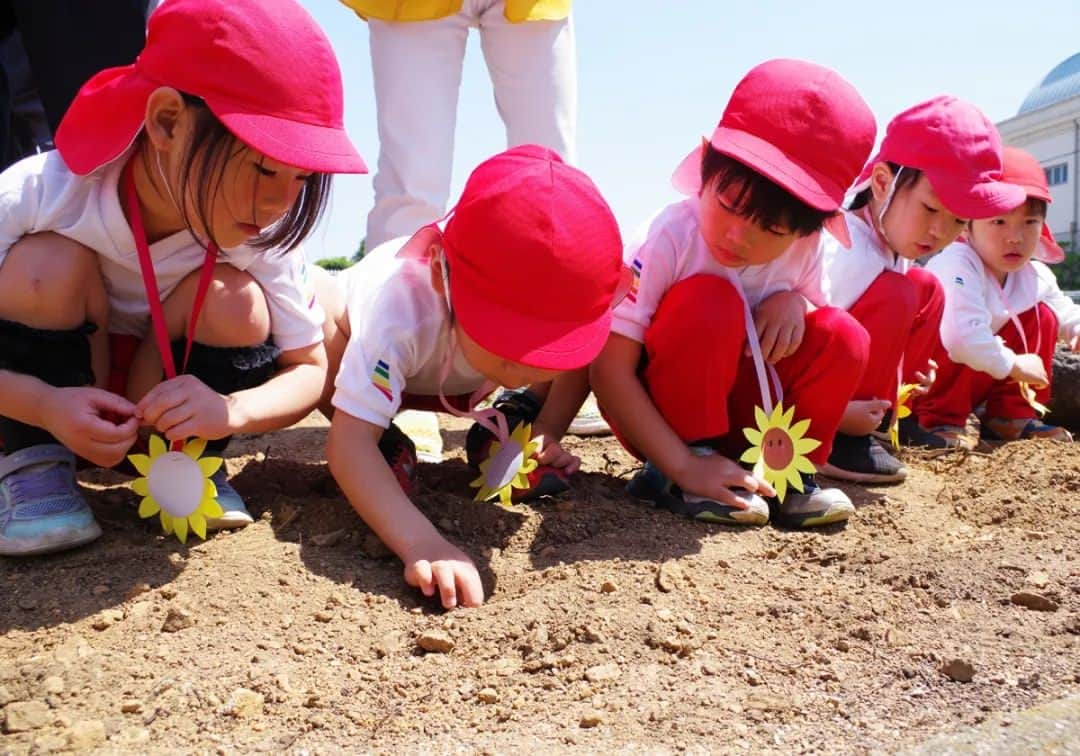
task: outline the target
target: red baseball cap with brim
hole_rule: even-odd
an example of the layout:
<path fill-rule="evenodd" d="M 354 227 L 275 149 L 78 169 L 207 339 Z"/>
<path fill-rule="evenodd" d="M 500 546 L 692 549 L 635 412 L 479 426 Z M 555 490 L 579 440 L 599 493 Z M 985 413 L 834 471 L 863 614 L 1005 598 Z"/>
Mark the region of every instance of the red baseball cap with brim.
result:
<path fill-rule="evenodd" d="M 134 64 L 105 70 L 94 76 L 80 89 L 57 130 L 55 144 L 65 162 L 75 174 L 85 175 L 124 154 L 142 129 L 149 94 L 160 87 L 170 87 L 200 98 L 231 133 L 251 148 L 289 166 L 319 173 L 367 173 L 367 166 L 344 131 L 342 82 L 338 63 L 327 38 L 312 17 L 295 0 L 168 0 L 150 16 L 146 45 Z"/>
<path fill-rule="evenodd" d="M 596 357 L 608 338 L 613 303 L 629 286 L 630 276 L 622 261 L 622 239 L 613 213 L 592 181 L 581 171 L 564 163 L 557 153 L 537 145 L 525 145 L 505 151 L 481 163 L 470 175 L 459 202 L 443 222 L 422 227 L 397 253 L 403 257 L 425 257 L 433 244 L 442 245 L 448 261 L 451 304 L 457 321 L 474 342 L 502 358 L 543 369 L 568 370 L 586 366 Z"/>
<path fill-rule="evenodd" d="M 857 191 L 867 187 L 874 164 L 888 162 L 922 171 L 939 199 L 952 214 L 964 219 L 983 219 L 1006 213 L 1024 201 L 1021 190 L 1002 181 L 1002 142 L 996 127 L 978 108 L 955 97 L 942 95 L 918 104 L 899 114 L 889 124 L 878 154 L 867 163 L 853 188 Z"/>
<path fill-rule="evenodd" d="M 1025 199 L 1032 198 L 1041 200 L 1049 204 L 1053 201 L 1046 176 L 1045 170 L 1035 157 L 1026 151 L 1016 147 L 1006 146 L 1003 150 L 1003 179 L 1006 183 L 1022 187 L 1025 193 Z M 1054 237 L 1048 225 L 1044 222 L 1035 255 L 1036 259 L 1051 264 L 1062 262 L 1065 258 L 1065 253 Z"/>
<path fill-rule="evenodd" d="M 738 83 L 709 142 L 716 150 L 735 159 L 769 179 L 809 206 L 822 211 L 835 212 L 841 208 L 846 190 L 870 154 L 877 133 L 873 113 L 854 87 L 835 71 L 810 62 L 779 58 L 756 66 Z M 671 177 L 674 187 L 683 194 L 694 195 L 700 193 L 703 144 L 684 158 Z M 849 248 L 850 236 L 843 214 L 837 213 L 826 220 L 824 228 Z"/>

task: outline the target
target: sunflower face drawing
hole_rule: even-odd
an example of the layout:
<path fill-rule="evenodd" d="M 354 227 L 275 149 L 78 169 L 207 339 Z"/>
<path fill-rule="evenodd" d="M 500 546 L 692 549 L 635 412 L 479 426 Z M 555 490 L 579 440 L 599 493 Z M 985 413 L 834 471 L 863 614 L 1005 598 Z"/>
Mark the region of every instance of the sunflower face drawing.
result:
<path fill-rule="evenodd" d="M 890 427 L 889 432 L 890 441 L 893 447 L 898 449 L 900 445 L 899 440 L 899 420 L 909 417 L 912 413 L 910 402 L 918 385 L 913 383 L 904 383 L 899 389 L 893 421 Z"/>
<path fill-rule="evenodd" d="M 769 416 L 759 407 L 755 407 L 756 428 L 744 428 L 743 433 L 752 446 L 740 457 L 740 461 L 752 464 L 754 474 L 770 483 L 775 489 L 779 500 L 784 501 L 789 484 L 799 492 L 803 491 L 802 473 L 813 474 L 817 468 L 804 456 L 820 446 L 820 442 L 804 436 L 810 425 L 809 418 L 791 425 L 794 414 L 794 406 L 785 410 L 779 402 Z"/>
<path fill-rule="evenodd" d="M 538 449 L 538 443 L 532 439 L 531 424 L 521 423 L 512 432 L 505 443 L 493 442 L 489 456 L 480 466 L 480 476 L 469 484 L 479 489 L 475 496 L 475 501 L 487 501 L 497 497 L 504 507 L 510 507 L 514 488 L 525 489 L 529 484 L 527 475 L 537 468 L 537 461 L 531 457 Z"/>
<path fill-rule="evenodd" d="M 219 457 L 201 457 L 207 442 L 202 439 L 192 439 L 184 443 L 182 451 L 171 451 L 161 436 L 151 435 L 149 439 L 149 454 L 131 454 L 128 458 L 142 476 L 132 481 L 131 488 L 142 497 L 138 512 L 141 519 L 158 515 L 165 534 L 174 533 L 181 542 L 185 544 L 189 530 L 205 540 L 207 518 L 222 517 L 223 510 L 216 500 L 217 490 L 210 478 L 221 466 L 224 461 Z"/>

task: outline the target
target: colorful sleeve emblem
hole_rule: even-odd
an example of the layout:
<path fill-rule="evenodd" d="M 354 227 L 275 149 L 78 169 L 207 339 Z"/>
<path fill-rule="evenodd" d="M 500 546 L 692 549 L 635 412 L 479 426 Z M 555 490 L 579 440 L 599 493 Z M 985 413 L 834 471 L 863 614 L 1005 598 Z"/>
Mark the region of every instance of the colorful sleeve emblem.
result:
<path fill-rule="evenodd" d="M 380 358 L 377 362 L 371 376 L 371 380 L 376 389 L 385 396 L 388 401 L 393 401 L 393 393 L 390 381 L 390 369 L 388 364 Z"/>
<path fill-rule="evenodd" d="M 643 266 L 639 258 L 635 258 L 631 266 L 632 278 L 631 285 L 626 297 L 631 303 L 636 303 L 638 291 L 639 291 L 640 278 Z"/>

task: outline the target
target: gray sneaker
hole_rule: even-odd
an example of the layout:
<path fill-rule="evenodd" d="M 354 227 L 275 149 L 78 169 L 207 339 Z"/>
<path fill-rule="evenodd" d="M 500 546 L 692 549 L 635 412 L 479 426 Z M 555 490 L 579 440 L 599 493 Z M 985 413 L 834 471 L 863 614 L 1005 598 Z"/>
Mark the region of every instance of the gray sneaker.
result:
<path fill-rule="evenodd" d="M 71 549 L 95 541 L 102 532 L 75 481 L 75 456 L 60 444 L 45 444 L 25 448 L 0 458 L 0 556 L 29 556 Z"/>
<path fill-rule="evenodd" d="M 812 474 L 802 474 L 803 490 L 801 494 L 790 486 L 783 502 L 775 502 L 776 511 L 774 521 L 791 528 L 807 528 L 845 521 L 856 511 L 849 497 L 842 490 L 835 488 L 821 488 Z"/>

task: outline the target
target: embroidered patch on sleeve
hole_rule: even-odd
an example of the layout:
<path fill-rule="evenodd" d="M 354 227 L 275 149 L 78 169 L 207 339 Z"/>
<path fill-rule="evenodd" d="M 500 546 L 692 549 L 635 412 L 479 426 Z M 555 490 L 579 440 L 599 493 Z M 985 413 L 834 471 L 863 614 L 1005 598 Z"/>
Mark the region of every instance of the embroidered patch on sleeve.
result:
<path fill-rule="evenodd" d="M 954 283 L 959 286 L 964 286 L 964 280 L 960 276 L 956 276 L 955 278 L 954 276 Z"/>
<path fill-rule="evenodd" d="M 636 303 L 639 288 L 640 278 L 643 266 L 639 258 L 635 258 L 631 266 L 632 276 L 632 280 L 631 285 L 626 297 L 631 303 Z"/>
<path fill-rule="evenodd" d="M 371 377 L 372 383 L 389 401 L 393 401 L 393 395 L 390 380 L 390 375 L 389 366 L 382 360 L 378 360 Z"/>

